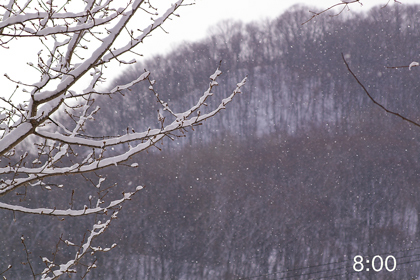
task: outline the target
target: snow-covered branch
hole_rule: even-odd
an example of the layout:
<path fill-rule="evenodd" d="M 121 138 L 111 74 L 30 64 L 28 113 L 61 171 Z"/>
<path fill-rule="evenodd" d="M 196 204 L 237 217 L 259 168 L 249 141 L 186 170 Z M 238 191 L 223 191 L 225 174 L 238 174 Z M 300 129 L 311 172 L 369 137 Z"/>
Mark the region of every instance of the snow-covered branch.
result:
<path fill-rule="evenodd" d="M 28 99 L 16 105 L 12 97 L 16 91 L 8 97 L 0 97 L 0 200 L 0 210 L 47 216 L 74 217 L 97 214 L 102 216 L 114 211 L 142 188 L 138 186 L 134 192 L 123 191 L 123 197 L 106 202 L 104 198 L 112 186 L 101 190 L 101 184 L 105 178 L 98 170 L 108 167 L 126 165 L 135 168 L 140 167 L 138 163 L 125 164 L 136 155 L 154 146 L 166 137 L 173 139 L 177 131 L 183 132 L 218 114 L 235 96 L 246 82 L 245 77 L 228 96 L 221 97 L 213 109 L 205 103 L 213 94 L 213 90 L 218 84 L 216 80 L 222 73 L 219 68 L 211 75 L 208 88 L 193 103 L 181 110 L 176 110 L 161 98 L 167 93 L 158 94 L 154 87 L 153 73 L 146 71 L 108 90 L 99 87 L 105 80 L 110 68 L 115 76 L 115 64 L 131 64 L 136 62 L 137 48 L 156 30 L 160 28 L 183 5 L 184 0 L 178 0 L 163 13 L 159 13 L 147 0 L 122 0 L 117 2 L 110 0 L 39 1 L 11 0 L 6 4 L 0 4 L 0 47 L 11 48 L 12 38 L 15 44 L 38 44 L 42 49 L 24 65 L 39 72 L 39 79 L 35 82 L 26 82 L 27 77 L 14 77 L 6 73 L 6 78 L 27 94 Z M 95 105 L 95 98 L 105 95 L 111 97 L 122 94 L 141 82 L 148 83 L 160 106 L 157 121 L 144 131 L 135 132 L 133 127 L 129 133 L 128 127 L 135 124 L 121 124 L 128 132 L 109 136 L 90 127 L 87 122 L 94 122 L 100 107 Z M 87 253 L 93 254 L 99 251 L 108 251 L 116 245 L 104 249 L 92 245 L 92 241 L 103 232 L 117 215 L 116 211 L 105 223 L 96 222 L 77 252 L 69 261 L 58 264 L 43 257 L 46 268 L 39 275 L 44 279 L 57 279 L 62 275 L 76 272 L 75 267 Z M 92 196 L 89 196 L 89 206 L 83 206 L 77 193 L 78 210 L 73 209 L 74 190 L 70 188 L 71 184 L 64 176 L 77 174 L 96 187 L 98 196 L 96 205 L 92 205 Z M 56 195 L 56 188 L 71 192 L 70 210 L 48 195 Z M 43 190 L 40 200 L 26 200 L 26 196 L 39 195 L 34 188 Z M 22 200 L 9 199 L 8 195 L 16 191 Z M 138 19 L 143 16 L 146 22 L 138 27 Z M 86 274 L 95 267 L 95 262 L 86 268 Z M 27 255 L 27 260 L 30 266 L 30 253 L 24 244 Z M 99 184 L 93 183 L 93 176 L 99 177 Z M 64 245 L 77 247 L 67 239 Z M 75 188 L 85 189 L 83 184 Z M 107 120 L 101 120 L 105 125 Z"/>
<path fill-rule="evenodd" d="M 73 34 L 66 33 L 66 36 L 71 36 L 71 40 L 67 38 L 63 41 L 59 41 L 54 34 L 54 45 L 48 56 L 47 63 L 41 56 L 41 52 L 38 54 L 40 63 L 38 63 L 38 67 L 42 74 L 39 82 L 32 84 L 31 98 L 28 103 L 28 107 L 23 115 L 4 131 L 0 147 L 0 156 L 4 155 L 7 151 L 14 147 L 24 139 L 34 132 L 35 128 L 41 126 L 55 112 L 62 106 L 63 102 L 66 98 L 74 98 L 70 93 L 73 86 L 91 70 L 94 70 L 96 80 L 86 91 L 93 92 L 97 81 L 102 77 L 103 73 L 95 67 L 116 59 L 124 53 L 136 47 L 147 36 L 162 25 L 184 1 L 180 0 L 176 3 L 150 25 L 142 31 L 140 35 L 130 39 L 128 43 L 124 46 L 111 51 L 111 48 L 119 37 L 121 33 L 127 26 L 130 20 L 139 9 L 143 1 L 138 0 L 131 3 L 131 9 L 125 12 L 125 8 L 118 9 L 118 15 L 119 21 L 111 28 L 106 28 L 106 36 L 100 39 L 100 44 L 97 48 L 90 52 L 90 56 L 82 61 L 77 61 L 73 56 L 76 52 L 76 47 L 87 34 L 87 33 L 81 30 L 87 27 L 83 24 L 79 24 L 81 29 L 77 30 L 75 28 Z M 55 85 L 53 90 L 44 90 L 52 81 L 60 79 L 59 85 Z M 32 23 L 40 28 L 50 22 L 48 17 L 38 23 Z M 69 30 L 66 22 L 65 27 L 57 25 L 53 27 L 56 31 Z M 98 27 L 98 22 L 93 19 L 89 19 L 90 24 L 95 24 L 90 29 L 94 27 Z M 12 22 L 12 16 L 5 20 L 11 22 L 3 24 L 3 28 Z M 61 48 L 67 48 L 65 57 L 62 55 Z M 83 16 L 79 21 L 86 21 L 87 16 Z M 82 46 L 78 46 L 77 48 L 87 49 Z M 24 19 L 18 18 L 16 21 Z M 25 20 L 30 20 L 30 18 L 25 18 Z M 42 34 L 45 36 L 49 34 Z"/>
<path fill-rule="evenodd" d="M 127 200 L 131 200 L 131 197 L 137 192 L 143 188 L 140 186 L 136 188 L 135 192 L 129 192 L 123 194 L 123 198 L 116 200 L 110 202 L 108 206 L 104 207 L 100 207 L 98 206 L 94 208 L 90 208 L 85 205 L 84 209 L 78 210 L 71 209 L 63 210 L 43 208 L 39 208 L 33 209 L 25 207 L 14 205 L 4 203 L 0 202 L 0 209 L 2 209 L 14 211 L 21 212 L 29 214 L 48 215 L 53 216 L 81 216 L 93 214 L 101 214 L 105 213 L 105 214 L 113 208 L 120 205 Z M 100 205 L 102 201 L 98 201 L 100 202 L 96 204 Z"/>
<path fill-rule="evenodd" d="M 0 169 L 0 174 L 4 174 L 13 173 L 17 175 L 22 174 L 21 176 L 5 180 L 0 180 L 0 196 L 5 194 L 21 186 L 26 185 L 31 182 L 44 179 L 48 177 L 90 172 L 111 166 L 119 164 L 126 161 L 134 155 L 143 151 L 151 147 L 168 135 L 175 131 L 187 128 L 198 124 L 207 119 L 212 117 L 222 110 L 233 98 L 236 94 L 241 92 L 241 87 L 246 83 L 246 77 L 239 83 L 230 96 L 222 100 L 218 107 L 209 113 L 203 114 L 198 109 L 204 105 L 207 98 L 213 95 L 211 90 L 217 85 L 216 78 L 222 73 L 218 68 L 214 74 L 210 76 L 211 81 L 208 88 L 199 99 L 197 103 L 188 110 L 182 113 L 174 113 L 176 119 L 171 123 L 159 129 L 151 129 L 144 132 L 127 134 L 122 136 L 98 140 L 76 137 L 77 128 L 71 135 L 65 135 L 58 132 L 49 132 L 45 129 L 37 129 L 33 134 L 48 139 L 58 141 L 66 145 L 59 147 L 59 151 L 40 167 L 34 168 L 30 168 L 22 166 L 8 166 Z M 137 141 L 141 142 L 130 148 L 124 152 L 114 156 L 93 158 L 89 155 L 86 159 L 80 163 L 75 163 L 70 166 L 60 167 L 54 164 L 67 154 L 68 145 L 75 145 L 87 147 L 91 147 L 104 150 L 108 147 L 128 143 L 133 143 Z M 196 116 L 191 116 L 194 111 L 198 111 Z"/>
<path fill-rule="evenodd" d="M 77 265 L 85 255 L 89 253 L 93 255 L 95 253 L 99 251 L 106 252 L 114 248 L 116 246 L 115 242 L 111 247 L 107 248 L 96 247 L 92 246 L 92 242 L 106 230 L 110 225 L 111 221 L 117 218 L 118 212 L 119 211 L 115 211 L 112 215 L 105 223 L 99 221 L 93 225 L 93 227 L 89 235 L 86 240 L 79 248 L 74 257 L 74 258 L 63 264 L 58 265 L 48 259 L 49 258 L 44 257 L 43 260 L 47 267 L 42 271 L 41 276 L 42 274 L 41 280 L 50 280 L 57 279 L 61 276 L 68 273 L 75 273 L 76 271 L 73 267 Z M 68 241 L 65 243 L 70 246 L 75 244 Z M 88 267 L 89 270 L 96 266 L 91 266 L 93 267 Z"/>

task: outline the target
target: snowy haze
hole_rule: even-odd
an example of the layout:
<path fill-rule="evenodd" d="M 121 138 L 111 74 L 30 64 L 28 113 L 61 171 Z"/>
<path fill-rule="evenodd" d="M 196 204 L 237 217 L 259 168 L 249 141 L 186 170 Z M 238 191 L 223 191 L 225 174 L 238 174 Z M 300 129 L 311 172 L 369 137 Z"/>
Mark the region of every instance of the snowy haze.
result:
<path fill-rule="evenodd" d="M 204 38 L 207 34 L 208 30 L 222 20 L 227 19 L 240 20 L 244 22 L 256 21 L 267 18 L 273 18 L 278 16 L 292 6 L 298 4 L 302 4 L 310 6 L 316 4 L 315 9 L 320 10 L 341 2 L 337 0 L 314 1 L 310 0 L 291 1 L 275 0 L 197 0 L 194 5 L 183 7 L 178 10 L 180 18 L 175 17 L 163 25 L 168 34 L 162 31 L 155 32 L 152 37 L 146 39 L 145 42 L 138 50 L 143 56 L 143 58 L 149 58 L 153 55 L 166 53 L 171 50 L 174 46 L 181 44 L 186 41 L 194 41 Z M 14 42 L 9 45 L 10 49 L 0 49 L 0 83 L 1 87 L 0 96 L 7 97 L 13 92 L 15 85 L 2 75 L 6 73 L 11 77 L 19 81 L 26 83 L 31 83 L 36 82 L 39 77 L 39 73 L 34 69 L 26 64 L 29 62 L 36 63 L 38 53 L 40 46 L 37 42 L 21 44 L 18 40 L 19 45 Z M 370 0 L 368 1 L 363 1 L 363 6 L 356 4 L 351 5 L 351 10 L 354 11 L 366 10 L 375 5 L 386 4 L 388 0 Z M 157 7 L 160 14 L 166 11 L 175 0 L 160 0 L 158 1 L 152 1 L 153 6 L 159 4 Z M 111 78 L 120 73 L 118 72 L 108 74 L 109 81 Z M 416 1 L 402 0 L 402 3 L 412 3 Z M 15 95 L 22 96 L 21 90 L 18 90 Z M 146 26 L 139 23 L 139 28 Z M 312 15 L 308 12 L 308 18 Z"/>

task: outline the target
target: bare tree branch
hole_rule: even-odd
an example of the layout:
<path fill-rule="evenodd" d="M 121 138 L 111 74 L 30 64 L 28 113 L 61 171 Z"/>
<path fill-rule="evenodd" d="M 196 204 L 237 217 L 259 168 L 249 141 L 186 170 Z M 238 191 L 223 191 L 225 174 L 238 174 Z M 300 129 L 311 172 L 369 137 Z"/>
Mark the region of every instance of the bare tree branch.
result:
<path fill-rule="evenodd" d="M 344 0 L 339 3 L 333 5 L 319 12 L 312 12 L 311 10 L 312 15 L 313 16 L 306 21 L 301 24 L 303 25 L 314 19 L 316 17 L 335 8 L 343 6 L 339 13 L 332 15 L 333 16 L 337 16 L 341 14 L 344 10 L 344 9 L 349 7 L 349 5 L 356 3 L 360 3 L 358 4 L 363 5 L 360 0 L 354 0 L 344 1 Z"/>
<path fill-rule="evenodd" d="M 390 114 L 394 115 L 402 119 L 403 120 L 408 122 L 416 126 L 420 127 L 420 124 L 412 120 L 405 117 L 400 114 L 395 112 L 388 109 L 384 106 L 378 102 L 374 99 L 366 88 L 363 84 L 357 77 L 351 69 L 348 63 L 345 58 L 343 52 L 342 54 L 342 58 L 348 70 L 353 77 L 356 81 L 359 84 L 370 99 L 371 101 L 382 109 L 386 112 Z"/>

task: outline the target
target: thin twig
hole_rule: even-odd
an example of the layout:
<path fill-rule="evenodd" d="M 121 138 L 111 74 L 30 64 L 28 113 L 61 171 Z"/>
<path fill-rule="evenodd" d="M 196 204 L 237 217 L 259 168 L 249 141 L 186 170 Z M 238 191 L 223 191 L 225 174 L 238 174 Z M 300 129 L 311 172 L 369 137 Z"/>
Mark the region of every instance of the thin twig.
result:
<path fill-rule="evenodd" d="M 29 258 L 29 256 L 31 253 L 29 252 L 25 243 L 25 240 L 22 234 L 21 239 L 21 241 L 24 247 L 24 249 L 26 253 L 27 264 L 29 265 L 32 275 L 34 280 L 36 280 L 36 276 L 32 266 L 31 262 Z"/>
<path fill-rule="evenodd" d="M 358 3 L 363 4 L 359 1 L 361 0 L 353 0 L 355 1 L 344 2 L 338 3 L 331 6 L 330 7 L 325 9 L 320 12 L 310 12 L 313 14 L 311 18 L 301 24 L 302 25 L 306 24 L 307 23 L 316 17 L 336 7 L 344 5 L 344 6 L 340 12 L 332 16 L 337 16 L 341 14 L 349 4 Z"/>
<path fill-rule="evenodd" d="M 386 8 L 391 0 L 387 0 L 389 1 L 382 7 L 380 8 Z M 394 0 L 395 3 L 402 4 L 400 1 Z"/>
<path fill-rule="evenodd" d="M 6 270 L 5 270 L 1 272 L 0 271 L 0 275 L 2 275 L 6 272 L 12 268 L 12 265 L 9 265 Z"/>
<path fill-rule="evenodd" d="M 408 122 L 416 126 L 420 127 L 420 124 L 397 113 L 388 109 L 384 106 L 375 100 L 371 95 L 366 88 L 360 81 L 351 69 L 345 58 L 343 53 L 341 53 L 342 57 L 343 60 L 347 68 L 350 73 L 354 78 L 357 82 L 363 89 L 367 95 L 372 101 L 375 104 L 388 113 L 392 114 L 402 119 L 403 120 Z"/>

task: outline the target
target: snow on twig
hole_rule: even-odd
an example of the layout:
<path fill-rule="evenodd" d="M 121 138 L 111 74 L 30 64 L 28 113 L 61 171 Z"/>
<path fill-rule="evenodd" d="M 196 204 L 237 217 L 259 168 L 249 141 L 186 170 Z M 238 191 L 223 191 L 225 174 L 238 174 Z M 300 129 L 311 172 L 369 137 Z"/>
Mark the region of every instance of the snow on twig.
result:
<path fill-rule="evenodd" d="M 104 207 L 87 208 L 79 210 L 68 209 L 66 210 L 62 210 L 43 208 L 34 208 L 34 209 L 15 205 L 7 204 L 0 201 L 0 209 L 15 211 L 30 214 L 46 215 L 55 216 L 81 216 L 93 214 L 103 213 L 107 213 L 111 209 L 121 204 L 127 200 L 131 200 L 131 197 L 141 189 L 139 186 L 134 192 L 123 193 L 123 198 L 116 200 L 110 202 L 108 206 Z"/>
<path fill-rule="evenodd" d="M 411 70 L 412 66 L 413 67 L 419 66 L 419 63 L 417 62 L 411 62 L 409 66 L 409 70 Z"/>
<path fill-rule="evenodd" d="M 114 243 L 110 248 L 106 248 L 94 247 L 92 245 L 93 240 L 103 233 L 109 226 L 112 220 L 117 218 L 118 210 L 112 214 L 111 218 L 104 223 L 100 221 L 94 224 L 87 239 L 85 243 L 80 246 L 79 250 L 75 254 L 74 258 L 63 264 L 58 265 L 46 260 L 46 263 L 48 263 L 48 267 L 42 272 L 41 280 L 49 280 L 58 279 L 61 275 L 69 273 L 76 273 L 76 271 L 73 267 L 78 264 L 83 257 L 89 252 L 93 254 L 98 251 L 103 251 L 105 252 L 110 250 L 116 246 Z M 53 269 L 58 266 L 58 269 Z M 52 276 L 48 275 L 52 274 Z"/>

